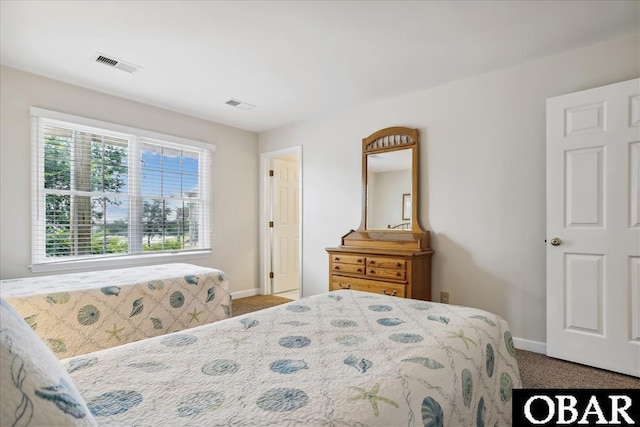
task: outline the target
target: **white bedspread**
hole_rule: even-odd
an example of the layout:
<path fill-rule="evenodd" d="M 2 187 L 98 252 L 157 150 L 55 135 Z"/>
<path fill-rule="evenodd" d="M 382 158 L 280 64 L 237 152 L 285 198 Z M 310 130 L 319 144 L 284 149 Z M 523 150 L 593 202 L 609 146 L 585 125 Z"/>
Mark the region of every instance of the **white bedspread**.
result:
<path fill-rule="evenodd" d="M 99 424 L 125 426 L 222 426 L 317 426 L 334 425 L 357 426 L 510 426 L 512 389 L 521 386 L 511 334 L 505 321 L 495 315 L 476 309 L 346 290 L 323 294 L 235 318 L 62 361 Z"/>

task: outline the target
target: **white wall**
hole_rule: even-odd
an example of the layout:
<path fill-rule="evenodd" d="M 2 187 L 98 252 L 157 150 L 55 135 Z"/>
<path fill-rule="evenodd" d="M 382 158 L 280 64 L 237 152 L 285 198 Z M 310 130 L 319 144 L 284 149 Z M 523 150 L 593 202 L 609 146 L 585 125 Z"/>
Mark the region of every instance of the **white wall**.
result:
<path fill-rule="evenodd" d="M 258 287 L 258 266 L 257 223 L 258 201 L 258 143 L 256 134 L 240 130 L 63 83 L 3 66 L 0 70 L 1 97 L 0 106 L 0 275 L 1 279 L 30 276 L 31 201 L 31 146 L 29 108 L 35 106 L 104 121 L 216 144 L 213 163 L 213 253 L 207 258 L 182 261 L 221 269 L 229 275 L 232 293 Z"/>
<path fill-rule="evenodd" d="M 260 152 L 303 144 L 303 295 L 308 296 L 328 290 L 328 257 L 324 248 L 340 244 L 340 237 L 360 224 L 361 178 L 361 140 L 375 131 L 390 126 L 405 126 L 419 129 L 421 138 L 420 217 L 422 226 L 432 231 L 433 263 L 433 296 L 437 301 L 441 290 L 450 291 L 452 303 L 477 307 L 497 313 L 509 322 L 515 337 L 531 341 L 544 352 L 546 314 L 545 301 L 545 98 L 634 78 L 640 75 L 640 37 L 636 34 L 582 49 L 389 100 L 366 105 L 260 134 Z"/>

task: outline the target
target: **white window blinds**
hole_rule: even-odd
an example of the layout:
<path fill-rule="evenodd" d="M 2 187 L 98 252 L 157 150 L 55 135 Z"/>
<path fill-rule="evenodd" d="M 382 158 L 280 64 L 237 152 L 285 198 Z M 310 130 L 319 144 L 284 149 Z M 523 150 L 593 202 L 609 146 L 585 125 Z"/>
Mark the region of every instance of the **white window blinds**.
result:
<path fill-rule="evenodd" d="M 32 108 L 34 157 L 33 172 L 33 199 L 34 204 L 32 261 L 34 265 L 93 259 L 160 254 L 176 254 L 210 249 L 210 162 L 211 150 L 204 144 L 138 130 Z"/>

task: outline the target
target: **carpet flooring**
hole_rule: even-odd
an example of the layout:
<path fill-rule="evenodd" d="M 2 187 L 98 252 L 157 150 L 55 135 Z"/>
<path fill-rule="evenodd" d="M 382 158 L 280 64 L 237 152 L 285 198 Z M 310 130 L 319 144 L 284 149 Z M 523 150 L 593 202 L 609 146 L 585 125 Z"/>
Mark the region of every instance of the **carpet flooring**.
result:
<path fill-rule="evenodd" d="M 516 350 L 516 356 L 524 388 L 553 388 L 557 389 L 578 388 L 623 388 L 640 389 L 640 379 L 635 377 L 615 373 L 553 358 L 540 354 L 522 350 Z M 258 295 L 234 300 L 232 304 L 232 315 L 236 316 L 293 301 L 289 299 L 271 295 Z"/>
<path fill-rule="evenodd" d="M 574 363 L 549 357 L 545 355 L 516 349 L 516 356 L 524 388 L 554 388 L 558 389 L 579 388 L 607 389 L 612 388 L 616 389 L 621 388 L 640 389 L 640 378 L 629 376 Z"/>
<path fill-rule="evenodd" d="M 293 301 L 286 298 L 270 295 L 256 295 L 249 297 L 234 299 L 232 303 L 232 317 L 267 308 L 289 302 Z"/>

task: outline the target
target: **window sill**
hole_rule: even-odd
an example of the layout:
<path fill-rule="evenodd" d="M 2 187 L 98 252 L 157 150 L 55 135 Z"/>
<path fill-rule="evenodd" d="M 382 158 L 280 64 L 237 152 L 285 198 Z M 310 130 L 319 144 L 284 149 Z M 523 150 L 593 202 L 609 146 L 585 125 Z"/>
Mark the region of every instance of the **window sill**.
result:
<path fill-rule="evenodd" d="M 108 257 L 97 259 L 74 260 L 64 261 L 55 261 L 31 264 L 29 267 L 33 273 L 48 272 L 67 272 L 79 270 L 88 270 L 96 268 L 113 267 L 113 268 L 124 267 L 131 267 L 152 264 L 172 262 L 181 262 L 191 259 L 201 259 L 209 257 L 213 251 L 210 250 L 203 250 L 181 253 L 172 253 L 152 254 Z"/>

